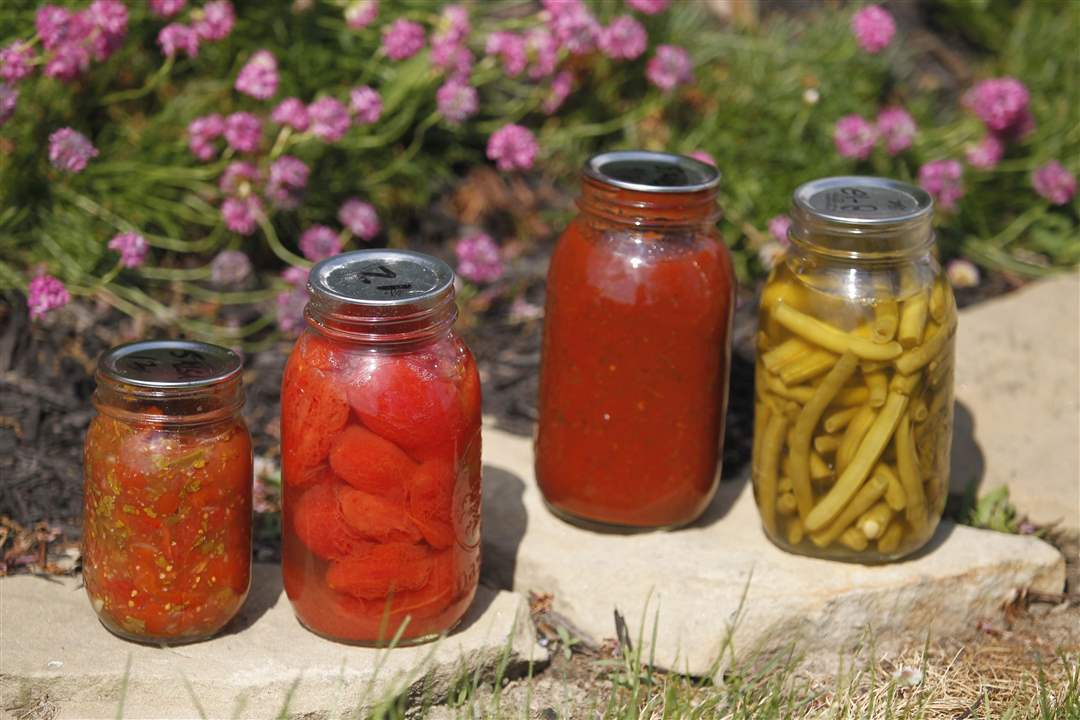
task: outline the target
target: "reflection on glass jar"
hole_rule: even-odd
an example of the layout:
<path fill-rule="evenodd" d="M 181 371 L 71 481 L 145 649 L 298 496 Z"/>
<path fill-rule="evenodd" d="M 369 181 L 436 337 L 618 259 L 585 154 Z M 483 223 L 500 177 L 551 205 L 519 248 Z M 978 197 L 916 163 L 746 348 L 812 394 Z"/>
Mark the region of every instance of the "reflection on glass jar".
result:
<path fill-rule="evenodd" d="M 316 633 L 338 641 L 361 644 L 414 643 L 432 639 L 456 625 L 470 604 L 478 582 L 480 502 L 480 391 L 478 371 L 470 351 L 451 329 L 456 317 L 452 270 L 438 259 L 407 251 L 369 250 L 344 254 L 320 263 L 310 273 L 306 328 L 291 353 L 282 384 L 283 570 L 286 591 L 301 622 Z"/>
<path fill-rule="evenodd" d="M 760 303 L 753 462 L 754 490 L 765 530 L 772 541 L 790 552 L 869 563 L 892 560 L 914 552 L 930 539 L 940 519 L 946 501 L 952 427 L 955 308 L 952 293 L 933 254 L 932 201 L 922 189 L 880 178 L 838 177 L 806 183 L 795 191 L 790 250 L 768 279 Z"/>
<path fill-rule="evenodd" d="M 99 413 L 90 424 L 85 445 L 83 576 L 88 595 L 103 625 L 126 639 L 159 644 L 173 644 L 207 639 L 223 627 L 239 610 L 247 594 L 250 580 L 252 506 L 252 451 L 249 433 L 239 414 L 243 401 L 240 357 L 222 347 L 187 341 L 146 341 L 121 346 L 106 353 L 99 362 L 94 403 Z"/>
<path fill-rule="evenodd" d="M 635 528 L 676 527 L 693 521 L 707 506 L 716 488 L 727 394 L 733 290 L 730 256 L 715 232 L 717 169 L 692 159 L 660 153 L 618 152 L 593 157 L 585 166 L 580 212 L 558 241 L 548 275 L 536 449 L 536 479 L 550 508 L 565 519 L 589 526 Z"/>

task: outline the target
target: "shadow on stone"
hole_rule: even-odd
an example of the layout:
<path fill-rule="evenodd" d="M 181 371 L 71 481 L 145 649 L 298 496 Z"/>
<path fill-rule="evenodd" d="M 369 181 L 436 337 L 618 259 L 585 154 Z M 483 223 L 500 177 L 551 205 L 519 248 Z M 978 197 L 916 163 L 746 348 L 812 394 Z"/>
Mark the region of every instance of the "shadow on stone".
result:
<path fill-rule="evenodd" d="M 218 634 L 222 636 L 240 633 L 254 624 L 283 598 L 283 583 L 279 564 L 253 563 L 251 584 L 248 596 L 239 614 Z"/>
<path fill-rule="evenodd" d="M 985 473 L 985 457 L 975 438 L 975 420 L 969 409 L 959 401 L 954 406 L 953 432 L 950 465 L 949 496 L 946 515 L 960 520 L 967 514 L 978 495 Z"/>
<path fill-rule="evenodd" d="M 502 589 L 513 589 L 518 550 L 526 531 L 528 519 L 523 500 L 526 485 L 519 476 L 502 468 L 484 464 L 483 471 L 483 507 L 482 522 L 483 532 L 481 582 L 493 588 Z"/>

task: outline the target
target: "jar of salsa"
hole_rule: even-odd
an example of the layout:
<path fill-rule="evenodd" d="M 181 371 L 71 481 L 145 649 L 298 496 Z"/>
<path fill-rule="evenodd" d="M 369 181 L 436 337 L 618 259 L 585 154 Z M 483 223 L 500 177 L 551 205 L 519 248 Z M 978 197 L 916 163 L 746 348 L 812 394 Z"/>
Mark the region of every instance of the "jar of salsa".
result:
<path fill-rule="evenodd" d="M 252 509 L 252 449 L 250 435 L 240 413 L 243 402 L 240 357 L 226 348 L 192 341 L 162 340 L 130 343 L 108 351 L 98 363 L 94 401 L 98 414 L 90 424 L 85 445 L 83 579 L 91 602 L 105 628 L 126 639 L 157 644 L 178 644 L 211 638 L 238 612 L 248 593 L 250 578 Z"/>
<path fill-rule="evenodd" d="M 763 290 L 758 339 L 753 470 L 755 495 L 767 536 L 783 549 L 806 555 L 872 563 L 898 559 L 923 547 L 934 533 L 946 501 L 952 427 L 954 347 L 957 320 L 952 293 L 935 258 L 931 197 L 920 188 L 888 179 L 868 177 L 834 177 L 806 183 L 795 190 L 790 250 L 774 269 Z"/>
<path fill-rule="evenodd" d="M 300 622 L 313 632 L 334 640 L 360 645 L 411 644 L 433 639 L 454 627 L 469 606 L 478 582 L 480 542 L 480 391 L 478 371 L 470 351 L 452 329 L 457 314 L 453 271 L 440 260 L 411 251 L 363 250 L 332 257 L 314 266 L 308 280 L 307 327 L 290 354 L 282 384 L 283 540 L 283 583 Z"/>
<path fill-rule="evenodd" d="M 733 284 L 730 258 L 715 229 L 718 173 L 714 167 L 687 157 L 653 152 L 611 152 L 591 158 L 584 169 L 580 212 L 557 242 L 548 274 L 535 462 L 537 480 L 548 506 L 563 519 L 594 528 L 672 528 L 690 523 L 701 514 L 714 494 L 719 473 L 727 395 Z"/>

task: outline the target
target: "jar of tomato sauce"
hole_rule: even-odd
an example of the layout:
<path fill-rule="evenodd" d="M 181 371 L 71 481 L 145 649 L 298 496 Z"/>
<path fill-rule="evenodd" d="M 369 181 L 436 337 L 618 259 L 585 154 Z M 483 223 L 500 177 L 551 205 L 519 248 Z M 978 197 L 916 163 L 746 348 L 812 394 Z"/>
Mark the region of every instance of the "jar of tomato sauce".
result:
<path fill-rule="evenodd" d="M 361 645 L 416 643 L 435 638 L 457 625 L 473 598 L 478 580 L 480 537 L 480 391 L 478 371 L 470 351 L 452 329 L 457 314 L 453 272 L 442 260 L 402 250 L 362 250 L 330 258 L 313 267 L 308 284 L 307 327 L 290 354 L 282 384 L 283 540 L 283 582 L 299 621 L 313 632 L 334 640 Z"/>
<path fill-rule="evenodd" d="M 806 183 L 794 191 L 790 250 L 772 271 L 761 296 L 752 480 L 765 534 L 782 549 L 805 555 L 871 563 L 895 560 L 918 550 L 930 540 L 942 515 L 947 497 L 953 414 L 953 375 L 957 319 L 953 296 L 935 255 L 932 198 L 922 189 L 899 181 L 872 177 L 830 177 Z"/>
<path fill-rule="evenodd" d="M 91 602 L 105 628 L 126 639 L 157 644 L 178 644 L 210 638 L 235 616 L 247 596 L 250 578 L 252 510 L 252 449 L 250 435 L 240 413 L 243 402 L 240 357 L 228 349 L 180 339 L 130 343 L 110 350 L 99 360 L 93 402 L 98 412 L 90 425 L 85 444 L 83 578 Z"/>
<path fill-rule="evenodd" d="M 731 260 L 715 229 L 718 171 L 710 165 L 678 155 L 638 151 L 605 153 L 589 160 L 584 170 L 580 212 L 557 242 L 548 274 L 535 461 L 537 480 L 548 506 L 563 519 L 598 528 L 672 528 L 692 522 L 706 508 L 716 489 L 726 407 L 733 295 Z"/>

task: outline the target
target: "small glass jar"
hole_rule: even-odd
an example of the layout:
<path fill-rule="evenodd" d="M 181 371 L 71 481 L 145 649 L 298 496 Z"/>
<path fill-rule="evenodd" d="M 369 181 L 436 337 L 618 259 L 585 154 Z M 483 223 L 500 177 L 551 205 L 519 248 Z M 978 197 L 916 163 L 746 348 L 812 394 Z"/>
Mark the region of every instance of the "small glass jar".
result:
<path fill-rule="evenodd" d="M 452 269 L 433 257 L 401 250 L 361 250 L 326 259 L 311 270 L 308 284 L 307 327 L 290 354 L 282 384 L 283 532 L 283 573 L 286 592 L 302 625 L 332 640 L 364 645 L 411 644 L 433 639 L 457 625 L 473 598 L 478 580 L 480 543 L 480 389 L 478 372 L 470 351 L 452 329 L 457 314 Z"/>
<path fill-rule="evenodd" d="M 921 548 L 933 536 L 946 502 L 953 409 L 954 338 L 957 323 L 954 299 L 934 254 L 931 197 L 922 189 L 892 180 L 868 177 L 836 177 L 805 183 L 794 192 L 790 251 L 775 267 L 764 288 L 760 307 L 752 481 L 765 532 L 782 549 L 807 555 L 870 563 L 896 560 Z"/>
<path fill-rule="evenodd" d="M 729 254 L 716 232 L 718 171 L 710 165 L 678 155 L 634 151 L 605 153 L 587 161 L 579 213 L 559 239 L 548 271 L 535 460 L 537 481 L 550 510 L 568 521 L 596 529 L 637 530 L 678 527 L 694 521 L 709 504 L 718 482 L 726 406 L 734 287 Z"/>
<path fill-rule="evenodd" d="M 241 358 L 228 349 L 199 342 L 162 340 L 131 343 L 110 350 L 99 360 L 93 402 L 99 414 L 92 421 L 85 441 L 84 478 L 83 580 L 91 602 L 105 628 L 126 639 L 155 644 L 180 644 L 212 637 L 240 610 L 248 592 L 250 580 L 252 510 L 252 447 L 249 433 L 240 413 L 243 402 Z"/>

